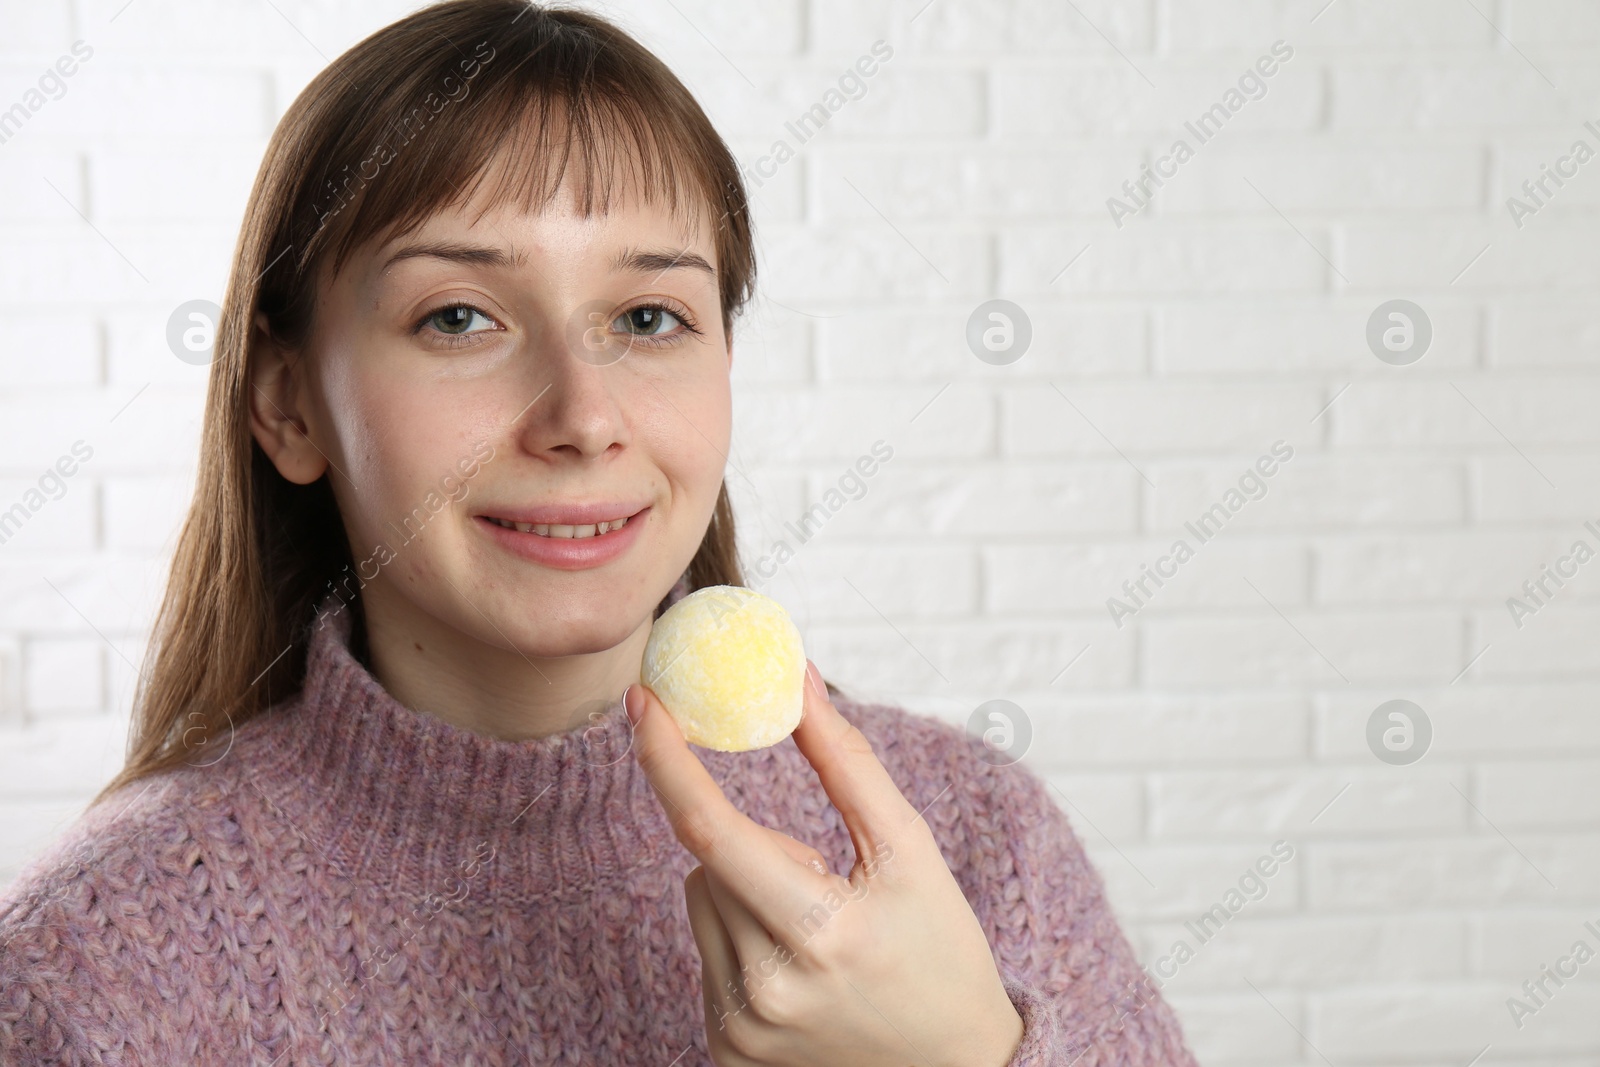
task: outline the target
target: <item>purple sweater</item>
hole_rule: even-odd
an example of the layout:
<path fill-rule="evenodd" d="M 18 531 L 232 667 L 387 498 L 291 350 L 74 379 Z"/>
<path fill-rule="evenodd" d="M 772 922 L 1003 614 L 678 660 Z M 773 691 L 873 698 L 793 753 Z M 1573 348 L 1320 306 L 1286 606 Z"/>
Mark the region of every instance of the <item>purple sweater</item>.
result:
<path fill-rule="evenodd" d="M 225 756 L 131 784 L 85 814 L 0 895 L 0 1064 L 325 1065 L 708 1064 L 698 955 L 681 885 L 696 861 L 679 843 L 629 747 L 629 724 L 618 700 L 589 726 L 522 743 L 483 736 L 399 705 L 350 653 L 348 610 L 313 632 L 303 692 L 237 729 Z M 1012 1065 L 1194 1065 L 1173 1015 L 1136 962 L 1076 837 L 1039 778 L 1019 764 L 995 769 L 980 759 L 960 728 L 895 707 L 836 700 L 840 712 L 860 728 L 909 801 L 924 815 L 989 940 L 1006 989 L 1025 1024 Z M 770 748 L 737 754 L 694 749 L 734 804 L 755 820 L 815 846 L 839 873 L 855 862 L 848 832 L 791 737 Z"/>

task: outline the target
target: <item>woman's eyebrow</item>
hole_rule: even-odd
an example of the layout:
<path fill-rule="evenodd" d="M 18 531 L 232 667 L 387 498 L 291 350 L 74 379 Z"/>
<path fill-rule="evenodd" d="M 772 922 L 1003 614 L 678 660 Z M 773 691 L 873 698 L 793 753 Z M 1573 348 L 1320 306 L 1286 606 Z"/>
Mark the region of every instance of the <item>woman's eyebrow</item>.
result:
<path fill-rule="evenodd" d="M 717 271 L 704 257 L 688 249 L 672 250 L 628 248 L 620 251 L 612 260 L 610 266 L 613 271 L 626 271 L 636 273 L 662 273 L 675 268 L 689 268 L 703 271 L 714 279 Z"/>
<path fill-rule="evenodd" d="M 499 247 L 445 242 L 429 242 L 404 246 L 391 255 L 383 266 L 382 271 L 386 271 L 398 262 L 408 258 L 428 257 L 477 266 L 505 268 L 524 265 L 526 258 L 522 252 L 511 255 Z"/>

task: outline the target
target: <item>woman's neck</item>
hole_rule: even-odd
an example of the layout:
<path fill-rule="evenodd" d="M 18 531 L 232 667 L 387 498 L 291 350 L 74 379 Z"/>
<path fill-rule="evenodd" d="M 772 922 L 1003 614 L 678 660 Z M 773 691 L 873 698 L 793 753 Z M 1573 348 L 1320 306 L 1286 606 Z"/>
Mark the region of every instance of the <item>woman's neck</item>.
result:
<path fill-rule="evenodd" d="M 594 652 L 546 657 L 528 656 L 503 644 L 491 644 L 425 612 L 374 582 L 362 594 L 366 665 L 385 690 L 403 705 L 481 735 L 511 742 L 539 738 L 580 727 L 603 709 L 619 701 L 626 687 L 639 681 L 642 658 L 653 620 L 648 617 L 617 645 Z"/>

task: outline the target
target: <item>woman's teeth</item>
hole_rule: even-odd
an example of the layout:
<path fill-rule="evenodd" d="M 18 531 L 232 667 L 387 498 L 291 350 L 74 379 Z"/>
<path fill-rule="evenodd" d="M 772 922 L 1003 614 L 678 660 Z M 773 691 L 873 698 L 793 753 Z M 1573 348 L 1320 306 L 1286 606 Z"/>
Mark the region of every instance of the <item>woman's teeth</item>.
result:
<path fill-rule="evenodd" d="M 485 516 L 490 521 L 503 527 L 547 537 L 576 539 L 591 537 L 621 528 L 628 521 L 627 517 L 596 524 L 574 526 L 570 525 L 518 523 L 493 517 Z"/>

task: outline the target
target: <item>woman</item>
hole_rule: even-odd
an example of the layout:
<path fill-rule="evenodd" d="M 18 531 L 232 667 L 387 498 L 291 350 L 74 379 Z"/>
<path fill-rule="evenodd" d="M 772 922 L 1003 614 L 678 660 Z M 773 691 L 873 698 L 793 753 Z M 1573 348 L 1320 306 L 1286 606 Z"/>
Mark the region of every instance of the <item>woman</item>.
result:
<path fill-rule="evenodd" d="M 9 888 L 0 909 L 0 1061 L 11 1063 L 219 1064 L 248 1063 L 1191 1064 L 1174 1018 L 1140 970 L 1067 823 L 1031 772 L 986 762 L 958 729 L 895 707 L 853 702 L 809 668 L 804 718 L 790 740 L 752 753 L 694 751 L 639 678 L 643 645 L 659 612 L 697 587 L 742 584 L 723 474 L 730 435 L 731 325 L 754 289 L 753 241 L 738 167 L 688 91 L 638 43 L 599 17 L 505 0 L 454 0 L 419 11 L 351 48 L 308 86 L 278 125 L 252 194 L 217 333 L 199 476 L 138 695 L 128 764 L 83 817 Z"/>

